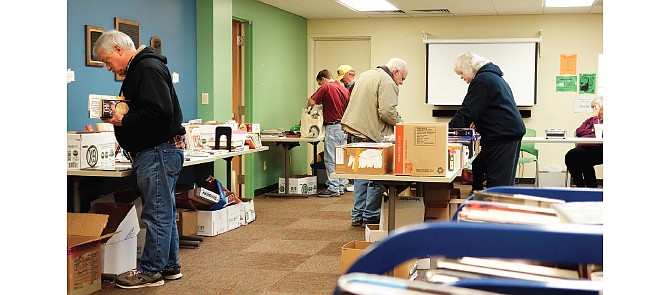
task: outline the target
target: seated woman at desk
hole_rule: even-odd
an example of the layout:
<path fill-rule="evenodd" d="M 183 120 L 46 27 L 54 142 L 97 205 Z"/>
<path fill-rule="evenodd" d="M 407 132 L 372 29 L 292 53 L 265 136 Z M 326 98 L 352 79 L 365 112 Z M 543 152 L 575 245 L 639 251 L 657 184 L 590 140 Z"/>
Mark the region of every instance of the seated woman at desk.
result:
<path fill-rule="evenodd" d="M 594 166 L 603 164 L 603 144 L 577 144 L 576 147 L 567 152 L 565 156 L 565 163 L 574 183 L 576 187 L 582 187 L 597 188 L 598 186 Z M 593 112 L 593 116 L 585 120 L 580 127 L 576 129 L 576 137 L 587 137 L 596 138 L 595 124 L 603 124 L 603 97 L 597 97 L 591 101 L 591 105 Z"/>

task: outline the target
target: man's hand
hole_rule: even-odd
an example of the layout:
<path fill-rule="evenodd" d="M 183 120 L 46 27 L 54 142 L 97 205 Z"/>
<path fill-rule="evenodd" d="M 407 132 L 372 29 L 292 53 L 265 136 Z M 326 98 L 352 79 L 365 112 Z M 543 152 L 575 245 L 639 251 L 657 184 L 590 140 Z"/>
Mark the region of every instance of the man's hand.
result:
<path fill-rule="evenodd" d="M 106 118 L 101 120 L 104 122 L 109 123 L 115 126 L 122 126 L 122 120 L 124 116 L 124 115 L 116 111 L 116 108 L 113 104 L 111 107 L 113 115 L 113 117 L 111 118 Z"/>

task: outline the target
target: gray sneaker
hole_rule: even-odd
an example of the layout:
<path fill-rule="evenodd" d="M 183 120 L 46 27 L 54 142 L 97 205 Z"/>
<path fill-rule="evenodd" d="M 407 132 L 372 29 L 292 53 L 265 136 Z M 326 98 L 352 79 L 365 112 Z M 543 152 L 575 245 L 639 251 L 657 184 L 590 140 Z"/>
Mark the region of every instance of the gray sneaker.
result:
<path fill-rule="evenodd" d="M 161 272 L 162 278 L 168 280 L 176 280 L 182 278 L 182 275 L 180 270 L 180 266 L 175 266 L 177 267 L 170 267 L 166 268 L 162 271 Z"/>
<path fill-rule="evenodd" d="M 160 286 L 164 285 L 164 281 L 160 273 L 155 274 L 151 275 L 142 273 L 137 270 L 138 269 L 133 269 L 117 276 L 115 283 L 119 288 L 133 289 L 145 287 L 151 287 Z"/>
<path fill-rule="evenodd" d="M 339 192 L 335 192 L 328 189 L 324 189 L 324 190 L 318 192 L 318 197 L 339 197 L 340 195 L 340 193 Z"/>

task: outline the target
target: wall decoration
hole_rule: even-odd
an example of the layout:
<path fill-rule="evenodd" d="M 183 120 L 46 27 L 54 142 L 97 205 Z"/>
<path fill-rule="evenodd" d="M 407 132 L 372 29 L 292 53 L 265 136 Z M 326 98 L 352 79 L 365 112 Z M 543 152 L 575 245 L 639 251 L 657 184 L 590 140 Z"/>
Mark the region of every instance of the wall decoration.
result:
<path fill-rule="evenodd" d="M 115 29 L 122 32 L 126 34 L 130 37 L 134 44 L 136 48 L 140 46 L 140 22 L 115 17 Z M 124 77 L 115 74 L 115 80 L 122 81 Z"/>
<path fill-rule="evenodd" d="M 90 66 L 103 67 L 104 63 L 100 60 L 95 57 L 92 50 L 93 45 L 102 34 L 104 32 L 104 28 L 90 25 L 85 25 L 85 29 L 86 33 L 85 38 L 86 49 L 85 53 L 86 57 L 86 66 Z"/>
<path fill-rule="evenodd" d="M 150 40 L 150 47 L 152 47 L 157 54 L 162 55 L 162 42 L 159 36 L 152 36 Z"/>

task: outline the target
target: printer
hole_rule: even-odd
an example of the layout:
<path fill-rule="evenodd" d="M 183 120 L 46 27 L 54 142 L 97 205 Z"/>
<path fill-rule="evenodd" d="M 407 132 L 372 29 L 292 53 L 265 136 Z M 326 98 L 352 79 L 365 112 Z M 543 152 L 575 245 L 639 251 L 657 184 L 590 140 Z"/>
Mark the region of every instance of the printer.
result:
<path fill-rule="evenodd" d="M 558 138 L 565 139 L 566 131 L 562 129 L 546 129 L 545 131 L 546 137 L 547 139 L 552 138 Z"/>

